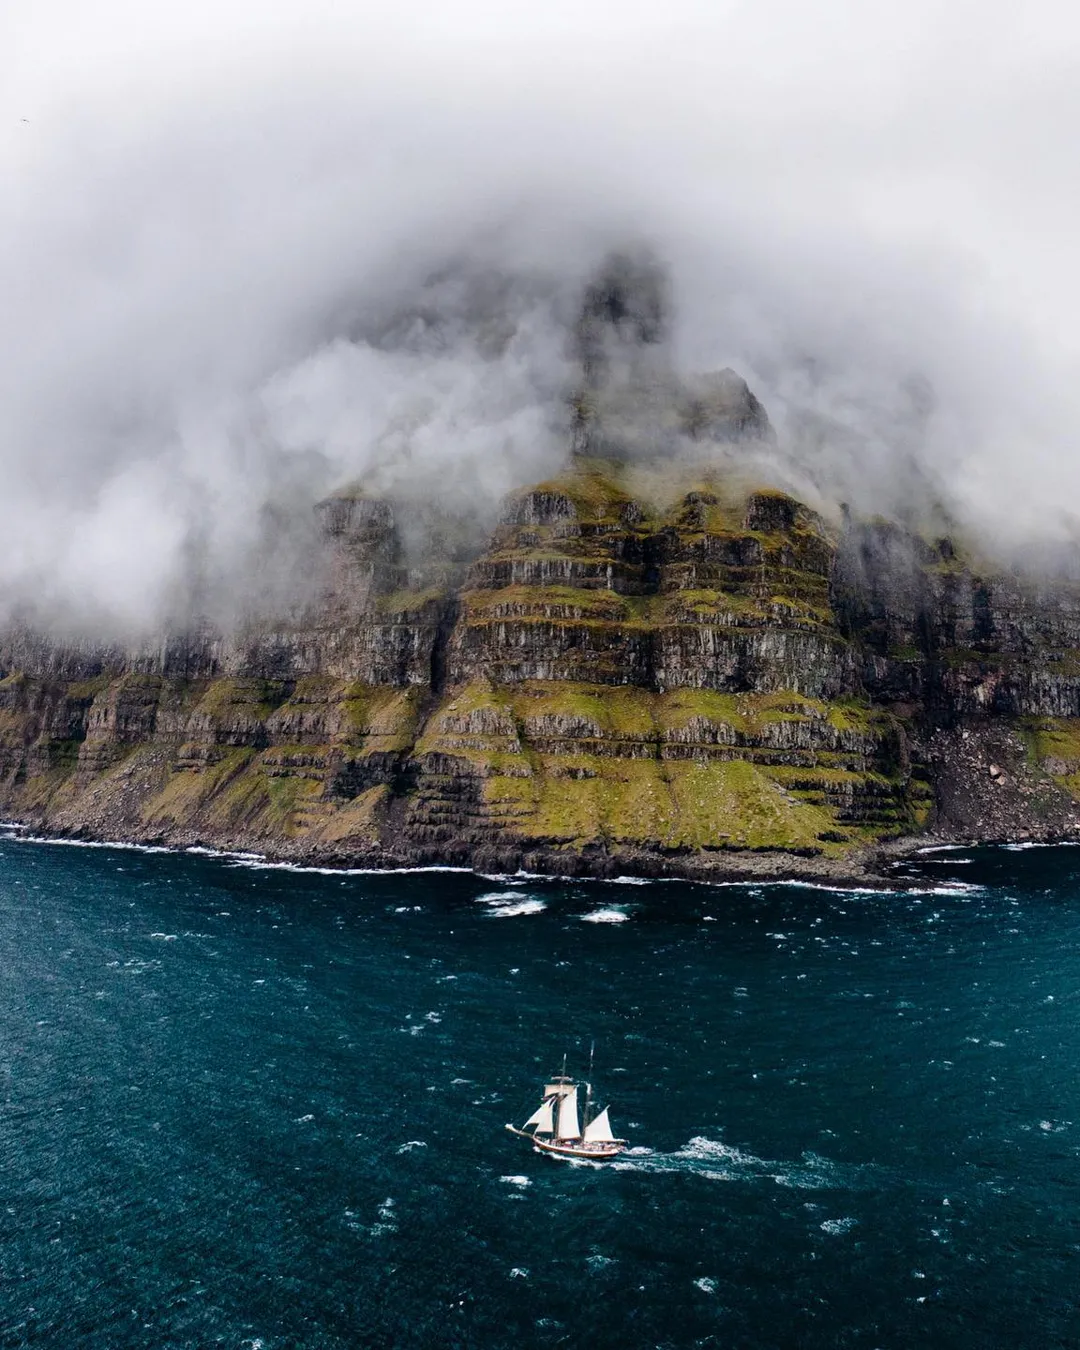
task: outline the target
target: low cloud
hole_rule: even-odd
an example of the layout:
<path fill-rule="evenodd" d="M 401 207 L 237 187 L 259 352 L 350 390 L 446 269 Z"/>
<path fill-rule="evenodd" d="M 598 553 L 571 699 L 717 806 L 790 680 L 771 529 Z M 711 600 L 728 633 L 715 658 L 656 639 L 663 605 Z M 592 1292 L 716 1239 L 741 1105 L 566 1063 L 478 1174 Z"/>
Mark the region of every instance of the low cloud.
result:
<path fill-rule="evenodd" d="M 568 442 L 575 325 L 583 289 L 612 249 L 647 249 L 668 274 L 671 307 L 665 358 L 683 375 L 733 366 L 762 400 L 777 431 L 776 475 L 823 500 L 918 520 L 933 512 L 1009 551 L 1034 538 L 1072 544 L 1079 474 L 1073 245 L 1080 208 L 1066 131 L 1076 118 L 1075 21 L 1044 4 L 1017 16 L 1003 5 L 892 8 L 832 0 L 809 17 L 795 4 L 555 5 L 513 18 L 486 4 L 408 5 L 397 20 L 341 19 L 319 6 L 188 8 L 156 36 L 118 2 L 76 7 L 51 0 L 20 21 L 0 149 L 13 204 L 0 224 L 0 269 L 6 302 L 0 333 L 0 614 L 24 613 L 106 634 L 141 632 L 198 611 L 222 622 L 287 603 L 296 591 L 319 497 L 351 481 L 476 509 L 559 464 Z"/>

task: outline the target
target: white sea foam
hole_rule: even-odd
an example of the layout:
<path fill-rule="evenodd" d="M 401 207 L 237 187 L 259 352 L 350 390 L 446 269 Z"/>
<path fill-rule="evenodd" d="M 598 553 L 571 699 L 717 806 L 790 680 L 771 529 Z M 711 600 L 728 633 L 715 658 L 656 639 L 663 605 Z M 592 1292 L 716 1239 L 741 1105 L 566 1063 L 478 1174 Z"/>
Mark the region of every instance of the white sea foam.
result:
<path fill-rule="evenodd" d="M 424 1149 L 428 1147 L 426 1141 L 418 1140 L 409 1140 L 399 1146 L 396 1151 L 399 1155 L 413 1151 L 417 1149 Z"/>
<path fill-rule="evenodd" d="M 538 898 L 530 897 L 531 898 L 520 899 L 515 903 L 492 907 L 489 912 L 490 916 L 496 918 L 504 918 L 527 914 L 534 914 L 544 911 L 547 907 L 546 902 Z"/>
<path fill-rule="evenodd" d="M 445 873 L 473 874 L 473 870 L 465 867 L 445 865 L 431 865 L 411 867 L 391 868 L 356 867 L 351 868 L 319 866 L 282 861 L 271 861 L 259 855 L 221 854 L 220 856 L 232 865 L 257 870 L 274 870 L 292 873 L 332 876 L 386 876 Z M 158 851 L 172 851 L 164 849 Z"/>
<path fill-rule="evenodd" d="M 379 1221 L 370 1227 L 369 1231 L 372 1236 L 380 1236 L 395 1233 L 398 1226 L 396 1221 L 395 1202 L 393 1198 L 388 1197 L 378 1206 L 377 1211 Z"/>
<path fill-rule="evenodd" d="M 481 879 L 502 884 L 525 884 L 529 882 L 556 882 L 568 879 L 555 874 L 544 874 L 528 872 L 520 870 L 513 873 L 497 873 L 475 872 Z M 575 882 L 580 879 L 574 877 Z"/>
<path fill-rule="evenodd" d="M 709 1294 L 714 1293 L 717 1287 L 717 1281 L 709 1277 L 701 1277 L 693 1281 L 694 1285 L 703 1292 Z"/>
<path fill-rule="evenodd" d="M 525 914 L 533 914 L 541 912 L 547 908 L 547 902 L 537 897 L 524 895 L 519 891 L 489 893 L 476 897 L 476 903 L 482 904 L 488 907 L 488 912 L 491 917 L 505 918 Z"/>
<path fill-rule="evenodd" d="M 831 1235 L 841 1235 L 847 1232 L 857 1224 L 858 1220 L 849 1217 L 838 1219 L 832 1219 L 823 1221 L 820 1226 L 823 1231 Z"/>
<path fill-rule="evenodd" d="M 529 1177 L 522 1175 L 504 1175 L 499 1178 L 501 1183 L 521 1188 L 529 1187 L 532 1183 Z"/>
<path fill-rule="evenodd" d="M 150 854 L 168 853 L 175 851 L 163 846 L 149 845 L 121 841 L 76 839 L 21 833 L 10 835 L 10 839 L 29 844 L 45 844 L 80 848 L 122 850 Z"/>
<path fill-rule="evenodd" d="M 584 922 L 599 923 L 622 923 L 629 921 L 630 915 L 626 913 L 624 908 L 617 906 L 609 906 L 594 910 L 579 916 Z"/>
<path fill-rule="evenodd" d="M 788 1164 L 758 1157 L 726 1143 L 703 1136 L 694 1136 L 678 1150 L 670 1153 L 655 1151 L 640 1147 L 628 1150 L 606 1166 L 614 1170 L 654 1174 L 689 1172 L 710 1181 L 724 1182 L 764 1180 L 789 1188 L 816 1190 L 852 1185 L 856 1181 L 851 1171 L 815 1154 L 807 1153 L 798 1163 Z"/>

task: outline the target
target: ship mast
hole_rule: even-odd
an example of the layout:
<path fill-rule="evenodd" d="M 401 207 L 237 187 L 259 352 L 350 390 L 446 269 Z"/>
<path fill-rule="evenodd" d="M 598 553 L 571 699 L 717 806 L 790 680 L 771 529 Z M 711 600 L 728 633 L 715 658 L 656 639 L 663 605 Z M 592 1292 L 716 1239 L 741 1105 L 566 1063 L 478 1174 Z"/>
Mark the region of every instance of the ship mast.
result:
<path fill-rule="evenodd" d="M 590 1047 L 589 1073 L 586 1082 L 586 1095 L 582 1125 L 582 1139 L 589 1124 L 590 1116 L 591 1094 L 591 1081 L 593 1074 L 593 1065 L 595 1046 L 595 1040 L 592 1040 Z"/>

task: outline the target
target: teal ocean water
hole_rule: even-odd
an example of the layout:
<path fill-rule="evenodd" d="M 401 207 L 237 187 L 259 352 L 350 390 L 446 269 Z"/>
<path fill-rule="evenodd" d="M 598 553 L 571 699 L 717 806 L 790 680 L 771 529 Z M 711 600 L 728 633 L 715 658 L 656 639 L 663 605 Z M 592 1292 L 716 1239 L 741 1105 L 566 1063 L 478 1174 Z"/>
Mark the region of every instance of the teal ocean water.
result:
<path fill-rule="evenodd" d="M 934 890 L 877 896 L 796 887 L 582 884 L 430 872 L 401 875 L 318 874 L 260 867 L 254 861 L 0 840 L 0 1347 L 233 1347 L 246 1350 L 433 1346 L 1056 1347 L 1080 1342 L 1080 849 L 958 851 L 928 855 L 909 870 Z M 535 1108 L 539 1083 L 568 1054 L 579 1071 L 595 1038 L 597 1088 L 633 1147 L 614 1164 L 572 1164 L 537 1155 L 502 1128 Z"/>

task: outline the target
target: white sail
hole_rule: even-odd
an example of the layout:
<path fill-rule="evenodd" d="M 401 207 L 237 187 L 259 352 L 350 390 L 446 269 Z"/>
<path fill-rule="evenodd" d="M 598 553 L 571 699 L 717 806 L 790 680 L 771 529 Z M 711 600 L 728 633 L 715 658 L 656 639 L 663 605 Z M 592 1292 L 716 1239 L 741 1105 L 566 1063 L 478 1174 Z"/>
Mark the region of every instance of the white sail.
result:
<path fill-rule="evenodd" d="M 553 1116 L 554 1108 L 554 1099 L 547 1099 L 525 1123 L 526 1128 L 531 1125 L 536 1126 L 536 1133 L 550 1134 L 554 1132 Z"/>
<path fill-rule="evenodd" d="M 608 1108 L 605 1108 L 597 1117 L 586 1126 L 584 1133 L 584 1140 L 591 1143 L 608 1142 L 613 1142 L 615 1138 L 611 1130 L 608 1113 Z"/>
<path fill-rule="evenodd" d="M 565 1139 L 578 1138 L 580 1134 L 577 1106 L 577 1090 L 576 1086 L 559 1099 L 558 1110 L 558 1122 L 557 1137 Z"/>
<path fill-rule="evenodd" d="M 545 1086 L 543 1094 L 546 1097 L 552 1096 L 556 1097 L 560 1097 L 568 1093 L 571 1089 L 573 1085 L 570 1083 L 558 1083 L 554 1084 L 549 1084 Z"/>

